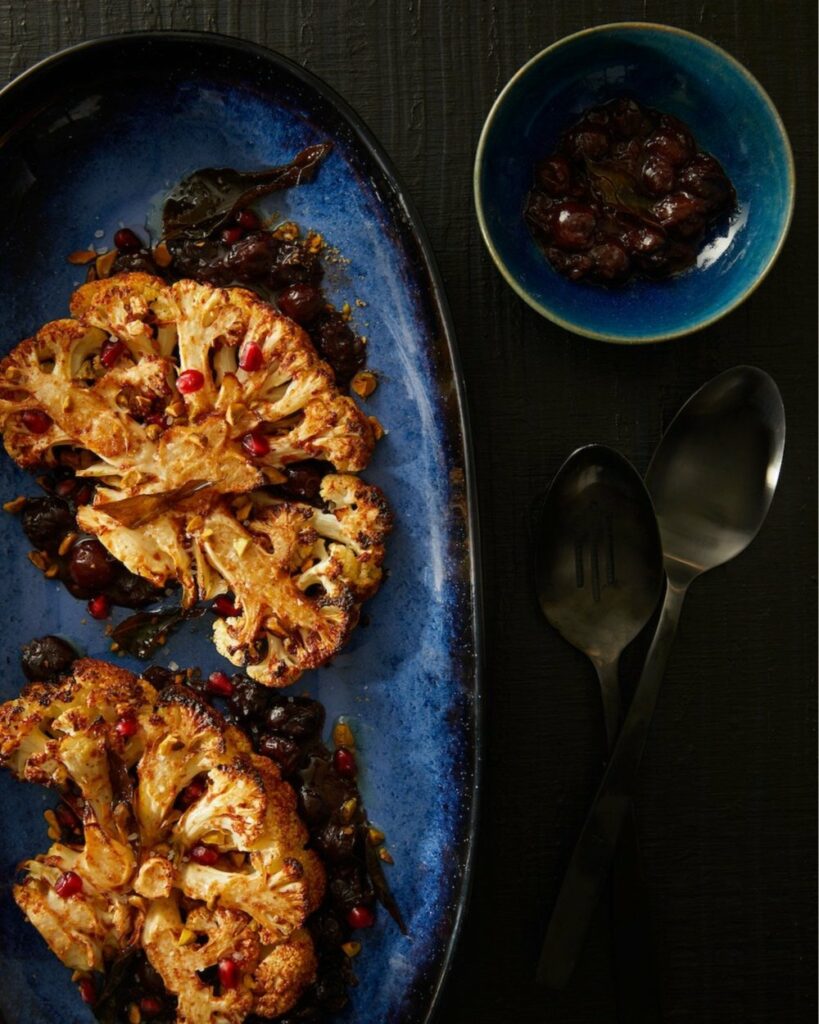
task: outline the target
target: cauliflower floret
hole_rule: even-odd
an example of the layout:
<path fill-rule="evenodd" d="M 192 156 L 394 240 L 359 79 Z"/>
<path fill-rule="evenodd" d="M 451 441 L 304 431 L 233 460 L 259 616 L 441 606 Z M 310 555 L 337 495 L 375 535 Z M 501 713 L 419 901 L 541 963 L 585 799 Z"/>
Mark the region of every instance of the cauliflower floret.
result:
<path fill-rule="evenodd" d="M 0 706 L 0 748 L 3 762 L 22 778 L 34 777 L 82 795 L 83 844 L 54 843 L 46 853 L 20 865 L 26 877 L 13 889 L 17 903 L 63 962 L 77 971 L 106 970 L 106 965 L 140 942 L 170 992 L 178 996 L 178 1024 L 241 1024 L 249 1013 L 286 1012 L 315 978 L 316 959 L 304 921 L 323 899 L 324 872 L 315 852 L 305 849 L 308 833 L 298 816 L 295 794 L 273 762 L 252 752 L 247 738 L 189 690 L 171 685 L 158 694 L 150 684 L 121 669 L 86 659 L 74 663 L 73 675 L 56 686 L 32 685 L 16 700 Z M 236 965 L 237 985 L 213 988 L 197 975 L 228 959 Z M 182 812 L 175 807 L 178 794 L 196 775 L 205 777 L 205 791 Z M 190 859 L 190 851 L 202 841 L 219 856 L 211 867 Z M 123 738 L 117 728 L 124 715 L 135 724 Z"/>
<path fill-rule="evenodd" d="M 196 974 L 218 963 L 225 956 L 237 957 L 245 968 L 253 968 L 259 959 L 259 939 L 249 927 L 247 915 L 222 908 L 211 911 L 201 907 L 189 914 L 183 925 L 176 898 L 153 900 L 147 912 L 142 933 L 142 941 L 149 961 L 162 977 L 166 989 L 178 997 L 177 1024 L 240 1024 L 251 1011 L 254 1003 L 254 995 L 243 983 L 218 995 Z M 192 934 L 190 942 L 180 945 L 183 928 Z"/>
<path fill-rule="evenodd" d="M 154 846 L 170 825 L 168 818 L 176 798 L 194 777 L 222 763 L 235 748 L 249 749 L 249 744 L 237 730 L 229 729 L 218 714 L 189 690 L 178 687 L 168 687 L 161 693 L 156 711 L 147 724 L 148 742 L 138 767 L 139 784 L 136 809 L 144 844 Z"/>
<path fill-rule="evenodd" d="M 359 617 L 359 605 L 379 588 L 389 516 L 382 494 L 349 474 L 365 467 L 376 444 L 371 423 L 351 397 L 338 393 L 331 368 L 319 358 L 306 332 L 250 291 L 183 281 L 167 286 L 152 276 L 135 272 L 89 283 L 76 290 L 71 302 L 72 319 L 49 323 L 0 363 L 0 426 L 7 450 L 21 466 L 52 462 L 56 446 L 71 446 L 95 457 L 78 474 L 100 480 L 93 505 L 79 508 L 77 521 L 129 569 L 160 587 L 178 581 L 185 606 L 231 591 L 243 614 L 214 626 L 216 649 L 265 685 L 289 685 L 305 670 L 327 662 L 346 642 Z M 248 505 L 263 506 L 262 486 L 284 482 L 283 468 L 307 458 L 327 461 L 342 473 L 325 478 L 321 492 L 328 511 L 286 502 L 243 527 Z M 261 350 L 261 365 L 252 371 L 240 367 L 240 353 L 250 344 Z M 106 366 L 99 354 L 111 338 L 125 346 L 114 366 Z M 24 412 L 46 413 L 44 432 L 35 434 L 23 423 Z M 293 535 L 286 511 L 304 521 L 302 535 Z M 193 375 L 197 386 L 177 388 L 181 374 Z"/>
<path fill-rule="evenodd" d="M 174 828 L 174 841 L 184 847 L 191 847 L 206 834 L 216 832 L 222 834 L 219 840 L 209 839 L 209 845 L 247 851 L 264 830 L 267 796 L 262 777 L 255 771 L 251 759 L 246 756 L 237 757 L 231 764 L 219 765 L 208 772 L 208 784 L 206 792 L 184 813 Z"/>
<path fill-rule="evenodd" d="M 41 934 L 51 949 L 66 966 L 78 970 L 103 970 L 104 963 L 131 942 L 135 919 L 133 909 L 123 900 L 112 899 L 106 895 L 82 892 L 63 900 L 53 887 L 62 872 L 62 867 L 43 862 L 47 857 L 22 863 L 21 868 L 27 871 L 27 877 L 13 888 L 14 899 L 31 922 Z"/>
<path fill-rule="evenodd" d="M 285 1013 L 301 996 L 314 979 L 317 967 L 317 960 L 311 937 L 305 929 L 300 929 L 292 933 L 289 939 L 270 948 L 253 972 L 250 987 L 256 998 L 254 1012 L 260 1017 L 273 1018 Z"/>

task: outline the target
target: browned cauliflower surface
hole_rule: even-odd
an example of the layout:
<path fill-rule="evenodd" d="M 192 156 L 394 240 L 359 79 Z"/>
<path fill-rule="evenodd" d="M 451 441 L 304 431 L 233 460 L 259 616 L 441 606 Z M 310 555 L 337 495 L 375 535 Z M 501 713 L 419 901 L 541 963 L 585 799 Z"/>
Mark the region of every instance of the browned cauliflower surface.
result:
<path fill-rule="evenodd" d="M 70 301 L 73 318 L 49 323 L 0 362 L 0 426 L 7 452 L 22 466 L 51 465 L 65 446 L 81 453 L 77 475 L 100 480 L 93 503 L 79 508 L 78 523 L 132 571 L 159 586 L 179 582 L 186 607 L 230 591 L 240 612 L 233 618 L 216 624 L 214 640 L 221 653 L 257 681 L 274 687 L 292 683 L 304 670 L 322 664 L 340 649 L 357 623 L 361 602 L 378 589 L 390 516 L 381 492 L 352 475 L 365 467 L 376 444 L 372 424 L 353 400 L 336 389 L 332 370 L 317 355 L 305 331 L 247 290 L 180 281 L 170 286 L 146 274 L 132 272 L 81 286 Z M 283 481 L 282 468 L 305 459 L 322 459 L 336 469 L 322 481 L 323 509 L 275 498 L 263 488 Z"/>
<path fill-rule="evenodd" d="M 107 663 L 85 659 L 58 685 L 33 683 L 18 698 L 0 706 L 0 762 L 18 777 L 56 788 L 81 808 L 83 844 L 54 843 L 47 852 L 21 864 L 23 878 L 14 888 L 15 900 L 63 963 L 78 972 L 100 971 L 129 949 L 140 945 L 176 1001 L 179 1024 L 240 1024 L 250 1014 L 268 1016 L 287 1012 L 316 977 L 316 955 L 303 921 L 323 900 L 324 872 L 317 855 L 306 849 L 307 831 L 297 814 L 295 794 L 274 763 L 253 753 L 245 736 L 186 688 L 170 686 L 158 693 L 147 681 Z M 218 971 L 215 986 L 199 976 L 213 967 Z"/>

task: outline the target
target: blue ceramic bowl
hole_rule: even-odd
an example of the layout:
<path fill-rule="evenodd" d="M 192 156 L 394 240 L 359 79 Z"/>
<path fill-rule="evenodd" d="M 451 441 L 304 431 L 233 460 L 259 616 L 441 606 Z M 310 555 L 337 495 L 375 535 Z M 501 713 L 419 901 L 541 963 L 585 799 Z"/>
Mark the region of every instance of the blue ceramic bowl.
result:
<path fill-rule="evenodd" d="M 547 318 L 573 332 L 606 341 L 628 344 L 665 340 L 699 330 L 731 311 L 751 293 L 769 271 L 787 235 L 794 202 L 794 168 L 789 140 L 781 120 L 769 97 L 751 74 L 725 51 L 697 36 L 672 27 L 639 23 L 622 23 L 596 27 L 568 37 L 543 50 L 516 73 L 498 97 L 484 125 L 476 154 L 474 185 L 477 214 L 485 242 L 500 271 L 520 296 Z M 636 281 L 617 291 L 567 281 L 551 268 L 523 221 L 523 209 L 535 162 L 547 155 L 584 109 L 623 94 L 678 117 L 690 126 L 700 147 L 717 157 L 735 185 L 739 206 L 730 223 L 710 236 L 694 268 L 665 282 Z"/>

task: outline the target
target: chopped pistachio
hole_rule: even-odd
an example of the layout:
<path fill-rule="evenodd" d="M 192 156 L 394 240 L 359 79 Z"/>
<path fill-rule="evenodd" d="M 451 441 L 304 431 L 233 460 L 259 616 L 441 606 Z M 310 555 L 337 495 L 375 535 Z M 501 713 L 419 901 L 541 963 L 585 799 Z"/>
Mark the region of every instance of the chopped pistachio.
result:
<path fill-rule="evenodd" d="M 4 511 L 12 514 L 16 514 L 21 511 L 25 506 L 28 499 L 24 496 L 20 496 L 3 504 Z"/>
<path fill-rule="evenodd" d="M 349 725 L 343 721 L 338 721 L 333 729 L 333 741 L 336 747 L 346 747 L 351 748 L 355 746 L 355 740 L 354 735 Z"/>

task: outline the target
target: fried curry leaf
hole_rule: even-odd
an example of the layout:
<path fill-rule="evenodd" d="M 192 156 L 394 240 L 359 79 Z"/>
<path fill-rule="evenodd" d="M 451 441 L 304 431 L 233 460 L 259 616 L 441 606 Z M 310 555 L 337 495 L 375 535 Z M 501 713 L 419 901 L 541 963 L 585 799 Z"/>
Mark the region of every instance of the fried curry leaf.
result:
<path fill-rule="evenodd" d="M 634 177 L 620 168 L 607 163 L 599 163 L 586 159 L 586 165 L 592 186 L 604 203 L 608 205 L 622 207 L 638 217 L 645 217 L 651 210 L 654 204 L 653 200 L 639 191 Z"/>
<path fill-rule="evenodd" d="M 234 213 L 267 194 L 311 181 L 317 170 L 332 148 L 330 142 L 304 149 L 288 164 L 256 172 L 240 172 L 230 168 L 208 168 L 197 170 L 183 180 L 172 190 L 163 207 L 163 230 L 165 239 L 169 239 L 184 235 L 190 238 L 204 238 L 225 224 Z"/>
<path fill-rule="evenodd" d="M 377 898 L 387 910 L 403 934 L 407 934 L 406 926 L 397 903 L 392 893 L 385 875 L 377 849 L 365 840 L 364 845 L 367 871 Z"/>
<path fill-rule="evenodd" d="M 206 608 L 184 609 L 178 606 L 168 609 L 162 609 L 152 612 L 140 612 L 126 618 L 115 627 L 111 635 L 112 639 L 120 649 L 141 659 L 148 659 L 165 641 L 171 630 L 186 619 L 200 616 Z"/>
<path fill-rule="evenodd" d="M 120 989 L 131 981 L 132 970 L 136 963 L 138 951 L 135 947 L 128 950 L 112 962 L 106 973 L 104 982 L 93 1008 L 96 1019 L 102 1024 L 121 1024 L 121 1001 L 117 997 Z"/>

